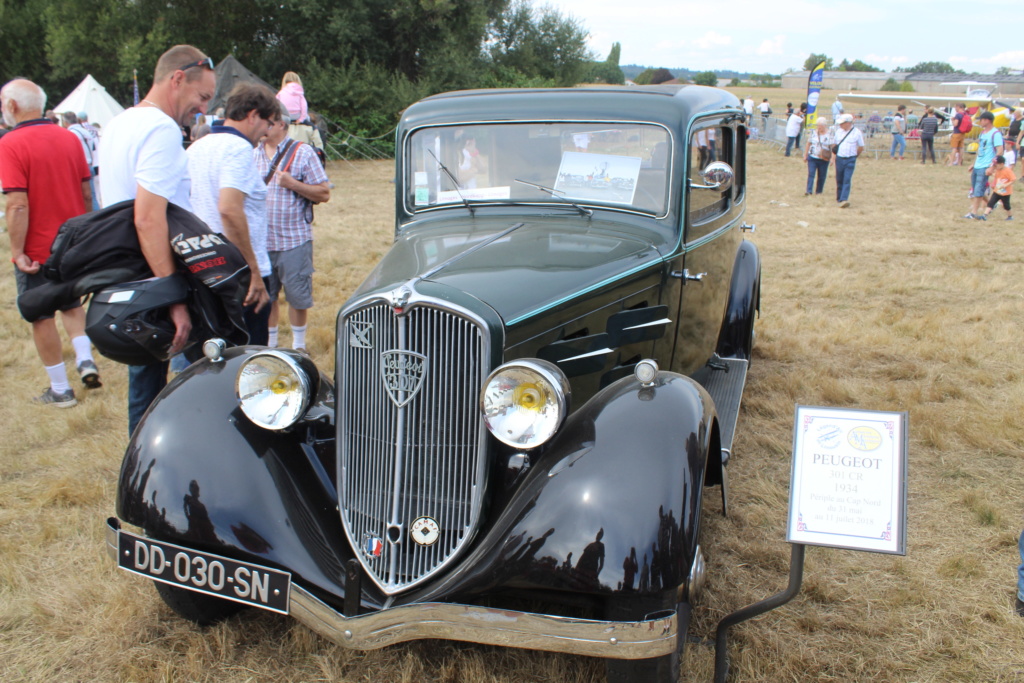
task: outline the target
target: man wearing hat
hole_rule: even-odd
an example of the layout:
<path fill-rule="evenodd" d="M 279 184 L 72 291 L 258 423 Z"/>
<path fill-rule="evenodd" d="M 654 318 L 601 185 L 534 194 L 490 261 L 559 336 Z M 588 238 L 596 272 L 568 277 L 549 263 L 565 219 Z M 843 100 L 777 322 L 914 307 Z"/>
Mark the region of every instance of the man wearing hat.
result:
<path fill-rule="evenodd" d="M 988 180 L 986 172 L 993 164 L 996 157 L 1004 154 L 1003 138 L 999 129 L 994 127 L 994 115 L 989 111 L 984 111 L 976 118 L 982 129 L 978 139 L 978 148 L 975 162 L 971 172 L 971 209 L 963 218 L 968 219 L 979 219 L 982 214 L 982 208 L 985 202 L 985 192 Z"/>
<path fill-rule="evenodd" d="M 837 120 L 838 129 L 834 134 L 834 138 L 838 147 L 835 157 L 837 192 L 837 201 L 840 208 L 846 208 L 850 206 L 849 197 L 857 158 L 865 150 L 865 142 L 862 132 L 853 125 L 853 114 L 846 113 L 840 115 Z"/>

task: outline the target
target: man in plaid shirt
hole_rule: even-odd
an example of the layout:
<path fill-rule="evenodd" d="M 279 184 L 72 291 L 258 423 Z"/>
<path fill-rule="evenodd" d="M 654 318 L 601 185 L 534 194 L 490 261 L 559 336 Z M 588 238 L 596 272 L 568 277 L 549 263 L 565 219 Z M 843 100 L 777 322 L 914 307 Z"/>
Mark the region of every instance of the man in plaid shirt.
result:
<path fill-rule="evenodd" d="M 313 260 L 312 251 L 312 204 L 328 202 L 330 195 L 330 183 L 316 153 L 309 145 L 292 140 L 287 135 L 290 118 L 286 109 L 282 108 L 282 118 L 273 124 L 263 142 L 254 151 L 257 167 L 267 184 L 268 250 L 273 270 L 272 289 L 269 293 L 272 306 L 269 323 L 269 346 L 277 347 L 279 309 L 277 295 L 283 287 L 289 307 L 289 320 L 293 335 L 293 349 L 304 349 L 309 307 L 313 306 L 312 289 Z"/>

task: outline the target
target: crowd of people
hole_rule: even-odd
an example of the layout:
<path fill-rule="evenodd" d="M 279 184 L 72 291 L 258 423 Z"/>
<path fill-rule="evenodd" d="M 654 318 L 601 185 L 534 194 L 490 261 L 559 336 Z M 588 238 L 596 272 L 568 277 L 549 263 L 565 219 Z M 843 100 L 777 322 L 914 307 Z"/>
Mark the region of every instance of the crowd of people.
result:
<path fill-rule="evenodd" d="M 973 117 L 964 103 L 957 103 L 951 116 L 950 151 L 943 163 L 950 166 L 962 166 L 967 159 L 965 142 L 976 124 L 982 129 L 970 151 L 975 154 L 970 173 L 970 209 L 964 218 L 986 220 L 996 206 L 1002 204 L 1008 220 L 1013 220 L 1010 200 L 1017 177 L 1013 170 L 1018 161 L 1024 166 L 1018 152 L 1024 140 L 1024 108 L 1018 107 L 1011 111 L 1012 118 L 1005 134 L 994 126 L 995 116 L 991 111 L 980 110 Z M 872 137 L 871 119 L 867 125 L 857 125 L 857 117 L 846 111 L 838 96 L 830 108 L 836 126 L 830 128 L 828 117 L 819 114 L 803 148 L 803 159 L 807 166 L 806 196 L 823 193 L 830 165 L 835 168 L 837 205 L 842 209 L 850 206 L 850 192 L 857 159 L 867 148 L 866 137 Z M 888 155 L 891 160 L 905 161 L 908 139 L 912 135 L 921 142 L 921 164 L 938 164 L 935 152 L 935 139 L 943 122 L 934 107 L 926 106 L 922 117 L 917 117 L 901 103 L 889 117 L 877 119 L 892 137 Z M 801 138 L 805 125 L 807 106 L 804 102 L 796 109 L 788 102 L 785 123 L 786 144 L 784 154 L 787 158 L 801 146 Z M 759 106 L 761 130 L 768 132 L 772 110 L 767 97 Z M 753 97 L 748 97 L 742 102 L 749 122 L 753 120 Z"/>
<path fill-rule="evenodd" d="M 18 78 L 0 88 L 3 117 L 8 129 L 0 138 L 0 184 L 6 197 L 8 227 L 18 295 L 47 283 L 41 271 L 61 226 L 71 218 L 130 200 L 139 249 L 153 279 L 173 278 L 182 268 L 171 244 L 171 204 L 192 213 L 239 251 L 249 271 L 249 287 L 238 294 L 250 343 L 277 346 L 278 295 L 282 289 L 289 306 L 293 348 L 305 353 L 306 319 L 313 302 L 312 204 L 329 201 L 331 187 L 320 156 L 310 144 L 316 137 L 298 73 L 287 72 L 278 93 L 256 84 L 241 83 L 230 92 L 220 117 L 205 117 L 216 88 L 215 63 L 196 47 L 178 44 L 157 60 L 152 87 L 140 102 L 112 119 L 100 134 L 85 112 L 60 113 L 61 125 L 45 115 L 45 92 L 33 82 Z M 169 359 L 192 345 L 193 317 L 184 301 L 166 307 L 175 333 L 167 346 L 148 363 L 128 366 L 128 418 L 130 434 L 168 379 Z M 78 402 L 65 368 L 55 314 L 30 321 L 36 348 L 51 383 L 35 402 L 67 409 Z M 76 297 L 58 309 L 75 352 L 77 373 L 88 390 L 102 386 L 90 343 L 82 301 Z M 193 345 L 187 357 L 195 358 Z"/>

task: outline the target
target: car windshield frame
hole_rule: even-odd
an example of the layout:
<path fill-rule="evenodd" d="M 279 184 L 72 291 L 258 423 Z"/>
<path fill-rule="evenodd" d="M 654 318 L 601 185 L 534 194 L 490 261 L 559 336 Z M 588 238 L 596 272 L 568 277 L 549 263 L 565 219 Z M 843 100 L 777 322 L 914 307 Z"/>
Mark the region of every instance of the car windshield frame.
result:
<path fill-rule="evenodd" d="M 651 120 L 549 119 L 487 120 L 422 124 L 408 130 L 400 144 L 403 158 L 400 174 L 402 205 L 408 215 L 456 208 L 502 206 L 583 207 L 634 214 L 661 220 L 669 216 L 674 205 L 673 180 L 676 139 L 670 126 Z"/>

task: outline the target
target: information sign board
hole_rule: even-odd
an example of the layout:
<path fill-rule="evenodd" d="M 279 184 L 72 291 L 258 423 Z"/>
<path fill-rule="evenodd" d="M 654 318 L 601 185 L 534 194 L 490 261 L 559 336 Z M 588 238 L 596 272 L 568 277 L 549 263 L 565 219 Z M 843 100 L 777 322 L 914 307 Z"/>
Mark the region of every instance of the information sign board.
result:
<path fill-rule="evenodd" d="M 789 518 L 787 540 L 792 543 L 826 546 L 902 555 L 906 554 L 906 530 L 907 413 L 883 412 L 797 405 L 795 421 Z"/>

